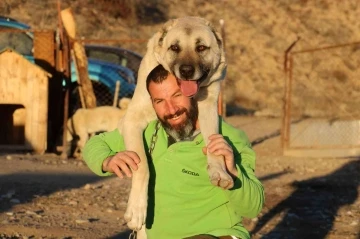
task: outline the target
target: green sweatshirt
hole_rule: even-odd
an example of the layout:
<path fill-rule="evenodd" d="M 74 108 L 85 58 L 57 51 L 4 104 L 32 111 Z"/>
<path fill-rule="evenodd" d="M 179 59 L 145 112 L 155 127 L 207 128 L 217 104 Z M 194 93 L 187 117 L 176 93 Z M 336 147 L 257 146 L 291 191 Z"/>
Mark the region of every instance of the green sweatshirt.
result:
<path fill-rule="evenodd" d="M 224 190 L 211 184 L 208 177 L 206 156 L 202 152 L 205 143 L 201 134 L 197 135 L 193 141 L 186 141 L 174 143 L 168 147 L 168 138 L 164 129 L 160 128 L 152 157 L 148 156 L 150 173 L 148 211 L 146 225 L 148 239 L 178 239 L 200 234 L 208 234 L 216 236 L 230 235 L 245 239 L 251 238 L 248 232 L 242 225 L 242 217 L 256 217 L 262 208 L 264 200 L 264 191 L 261 183 L 255 176 L 254 172 L 255 166 L 255 154 L 245 133 L 231 126 L 220 119 L 220 132 L 233 148 L 239 176 L 235 180 L 235 186 L 229 190 Z M 105 158 L 125 149 L 123 139 L 118 130 L 94 136 L 88 141 L 83 150 L 83 156 L 89 168 L 95 173 L 101 176 L 112 175 L 102 171 L 102 163 Z M 144 133 L 145 147 L 147 151 L 155 128 L 156 120 L 149 124 Z"/>

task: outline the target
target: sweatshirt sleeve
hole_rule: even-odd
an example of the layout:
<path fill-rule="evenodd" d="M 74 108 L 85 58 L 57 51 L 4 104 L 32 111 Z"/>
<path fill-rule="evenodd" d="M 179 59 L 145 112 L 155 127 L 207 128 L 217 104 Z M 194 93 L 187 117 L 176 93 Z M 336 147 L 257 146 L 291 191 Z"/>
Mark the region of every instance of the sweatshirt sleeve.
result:
<path fill-rule="evenodd" d="M 107 176 L 112 175 L 112 173 L 104 172 L 102 170 L 102 164 L 105 159 L 110 156 L 114 155 L 120 151 L 125 150 L 124 142 L 122 137 L 117 129 L 111 132 L 107 132 L 91 137 L 87 142 L 84 147 L 82 152 L 83 158 L 89 168 L 96 174 L 100 176 Z"/>
<path fill-rule="evenodd" d="M 236 164 L 238 171 L 238 177 L 235 179 L 233 188 L 227 191 L 230 203 L 236 212 L 242 216 L 250 218 L 256 217 L 260 212 L 263 206 L 265 198 L 264 193 L 264 189 L 260 181 L 255 177 L 255 153 L 251 147 L 251 145 L 247 136 L 243 131 L 233 128 L 230 126 L 225 126 L 230 128 L 227 135 L 224 131 L 223 136 L 229 135 L 228 138 L 229 142 L 233 147 Z"/>

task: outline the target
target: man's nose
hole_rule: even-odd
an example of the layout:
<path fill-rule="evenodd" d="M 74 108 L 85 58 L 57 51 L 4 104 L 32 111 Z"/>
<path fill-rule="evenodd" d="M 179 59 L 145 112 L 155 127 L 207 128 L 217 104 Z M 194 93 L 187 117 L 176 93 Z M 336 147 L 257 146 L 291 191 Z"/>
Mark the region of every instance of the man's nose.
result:
<path fill-rule="evenodd" d="M 170 114 L 175 114 L 177 110 L 177 106 L 171 101 L 167 101 L 166 104 L 167 110 L 169 113 Z"/>

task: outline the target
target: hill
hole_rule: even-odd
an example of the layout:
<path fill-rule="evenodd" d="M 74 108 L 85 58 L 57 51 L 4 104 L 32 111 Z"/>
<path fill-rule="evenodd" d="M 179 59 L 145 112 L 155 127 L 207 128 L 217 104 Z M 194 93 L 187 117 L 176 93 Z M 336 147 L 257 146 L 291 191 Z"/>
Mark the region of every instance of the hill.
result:
<path fill-rule="evenodd" d="M 78 36 L 87 39 L 149 39 L 167 19 L 194 14 L 210 20 L 219 30 L 219 19 L 225 19 L 225 40 L 228 64 L 225 94 L 227 102 L 250 112 L 260 110 L 263 114 L 280 115 L 283 103 L 285 79 L 283 70 L 285 50 L 300 37 L 293 51 L 360 41 L 360 23 L 358 19 L 360 12 L 360 2 L 356 0 L 335 1 L 331 0 L 268 0 L 245 1 L 239 0 L 190 0 L 186 1 L 174 0 L 165 1 L 157 0 L 126 0 L 122 1 L 110 0 L 62 0 L 61 8 L 71 7 L 75 15 Z M 344 87 L 356 92 L 360 92 L 360 84 L 357 79 L 358 72 L 357 67 L 360 63 L 359 45 L 352 45 L 350 49 L 334 51 L 321 51 L 314 54 L 302 54 L 294 68 L 295 76 L 304 82 L 295 89 L 293 100 L 302 114 L 318 114 L 319 110 L 328 107 L 328 87 L 335 88 L 330 98 L 337 96 L 339 91 L 345 94 L 340 98 L 341 102 L 350 92 L 340 90 Z M 55 0 L 8 0 L 0 2 L 0 15 L 5 15 L 26 23 L 37 29 L 55 29 L 57 22 L 57 6 Z M 130 42 L 123 42 L 122 46 L 144 54 L 146 47 L 146 40 L 144 43 Z M 306 98 L 307 113 L 304 113 L 304 98 Z M 345 106 L 339 106 L 351 111 L 344 99 Z M 341 58 L 335 64 L 332 58 Z M 358 94 L 352 93 L 355 99 L 359 99 Z M 320 107 L 316 106 L 321 101 Z"/>

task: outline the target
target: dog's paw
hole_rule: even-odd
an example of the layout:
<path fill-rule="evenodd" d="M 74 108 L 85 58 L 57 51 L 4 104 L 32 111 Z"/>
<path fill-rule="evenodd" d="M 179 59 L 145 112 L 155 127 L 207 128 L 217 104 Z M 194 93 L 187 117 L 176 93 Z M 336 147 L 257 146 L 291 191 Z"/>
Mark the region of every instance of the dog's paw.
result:
<path fill-rule="evenodd" d="M 210 164 L 208 164 L 208 172 L 211 183 L 216 186 L 220 187 L 224 189 L 229 189 L 233 187 L 234 186 L 234 182 L 231 176 L 225 171 L 223 169 Z"/>
<path fill-rule="evenodd" d="M 124 217 L 128 227 L 133 230 L 139 231 L 145 223 L 147 210 L 147 201 L 145 200 L 138 200 L 134 201 L 129 200 L 128 204 Z"/>

